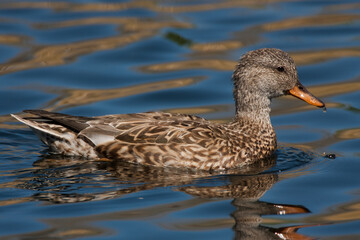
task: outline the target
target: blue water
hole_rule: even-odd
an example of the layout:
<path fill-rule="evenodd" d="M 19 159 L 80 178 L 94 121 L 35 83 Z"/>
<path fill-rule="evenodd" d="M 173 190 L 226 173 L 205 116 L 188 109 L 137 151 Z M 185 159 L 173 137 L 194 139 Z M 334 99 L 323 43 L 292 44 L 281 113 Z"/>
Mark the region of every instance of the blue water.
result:
<path fill-rule="evenodd" d="M 199 0 L 195 1 L 70 1 L 1 1 L 0 7 L 0 239 L 284 239 L 360 239 L 360 100 L 360 6 L 358 1 L 224 1 Z M 174 171 L 103 161 L 93 161 L 52 155 L 30 130 L 10 117 L 9 113 L 18 113 L 25 109 L 43 109 L 84 116 L 150 111 L 165 111 L 195 114 L 212 120 L 225 122 L 231 120 L 234 112 L 231 77 L 236 60 L 247 51 L 264 47 L 276 47 L 289 52 L 297 64 L 301 82 L 312 92 L 327 103 L 327 113 L 294 98 L 285 97 L 273 100 L 272 119 L 280 145 L 274 157 L 257 166 L 225 174 Z"/>

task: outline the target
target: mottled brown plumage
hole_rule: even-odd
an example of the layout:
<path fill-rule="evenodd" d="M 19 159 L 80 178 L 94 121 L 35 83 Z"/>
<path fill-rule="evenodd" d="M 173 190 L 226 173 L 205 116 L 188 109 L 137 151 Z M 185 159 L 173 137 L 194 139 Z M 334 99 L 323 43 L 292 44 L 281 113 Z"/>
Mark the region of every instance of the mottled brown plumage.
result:
<path fill-rule="evenodd" d="M 78 117 L 38 110 L 29 110 L 25 111 L 38 117 L 23 118 L 17 115 L 12 116 L 31 127 L 50 148 L 53 152 L 69 155 L 76 155 L 91 158 L 104 158 L 114 159 L 141 164 L 163 167 L 169 166 L 173 167 L 209 170 L 222 170 L 239 167 L 256 162 L 271 155 L 276 148 L 276 136 L 270 120 L 270 100 L 275 97 L 291 94 L 315 106 L 324 107 L 323 103 L 308 92 L 300 83 L 298 79 L 295 63 L 287 53 L 277 49 L 260 49 L 246 53 L 240 60 L 233 74 L 236 115 L 232 122 L 225 124 L 217 124 L 196 116 L 158 112 L 101 116 L 92 118 L 86 117 Z"/>

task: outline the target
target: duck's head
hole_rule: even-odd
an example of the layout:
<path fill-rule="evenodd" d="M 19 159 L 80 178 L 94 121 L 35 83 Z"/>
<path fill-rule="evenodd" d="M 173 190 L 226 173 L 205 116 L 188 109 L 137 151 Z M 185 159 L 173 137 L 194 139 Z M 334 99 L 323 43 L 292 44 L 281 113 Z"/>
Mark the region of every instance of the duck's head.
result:
<path fill-rule="evenodd" d="M 242 56 L 233 74 L 234 87 L 234 95 L 238 110 L 241 110 L 242 106 L 247 105 L 253 105 L 259 107 L 263 107 L 269 104 L 271 99 L 280 96 L 289 94 L 301 99 L 310 104 L 319 107 L 325 107 L 324 103 L 309 92 L 299 81 L 296 66 L 292 58 L 285 52 L 281 50 L 272 48 L 264 48 L 248 52 Z"/>

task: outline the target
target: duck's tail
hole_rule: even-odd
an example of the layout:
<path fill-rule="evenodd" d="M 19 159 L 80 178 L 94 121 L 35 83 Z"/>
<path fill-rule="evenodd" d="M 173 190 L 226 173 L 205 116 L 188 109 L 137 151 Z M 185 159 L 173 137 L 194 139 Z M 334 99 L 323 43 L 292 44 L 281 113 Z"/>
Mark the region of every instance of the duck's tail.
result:
<path fill-rule="evenodd" d="M 64 131 L 60 131 L 60 127 L 62 126 L 52 124 L 51 125 L 50 120 L 41 118 L 42 117 L 26 117 L 26 118 L 19 115 L 13 114 L 11 114 L 11 116 L 28 126 L 33 130 L 35 134 L 39 136 L 39 137 L 45 144 L 49 145 L 49 137 L 61 139 L 64 138 L 63 132 L 64 134 L 65 130 L 66 129 L 61 129 Z"/>
<path fill-rule="evenodd" d="M 12 117 L 30 127 L 37 136 L 49 147 L 52 152 L 72 156 L 97 157 L 92 145 L 88 142 L 78 136 L 78 132 L 87 127 L 84 123 L 72 121 L 68 119 L 69 115 L 49 112 L 42 110 L 27 110 L 23 112 L 26 112 L 37 116 L 33 117 L 25 117 L 15 114 L 11 114 Z"/>

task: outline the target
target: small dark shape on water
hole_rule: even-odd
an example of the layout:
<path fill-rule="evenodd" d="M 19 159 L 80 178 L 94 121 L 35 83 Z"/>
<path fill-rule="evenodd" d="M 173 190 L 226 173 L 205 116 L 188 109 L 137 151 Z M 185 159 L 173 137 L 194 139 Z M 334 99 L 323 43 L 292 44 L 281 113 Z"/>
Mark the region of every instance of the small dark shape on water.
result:
<path fill-rule="evenodd" d="M 325 154 L 324 156 L 325 158 L 334 159 L 336 158 L 336 155 L 332 153 L 328 154 Z"/>

